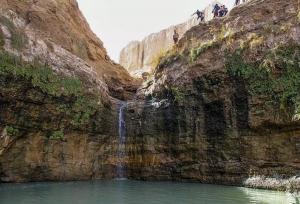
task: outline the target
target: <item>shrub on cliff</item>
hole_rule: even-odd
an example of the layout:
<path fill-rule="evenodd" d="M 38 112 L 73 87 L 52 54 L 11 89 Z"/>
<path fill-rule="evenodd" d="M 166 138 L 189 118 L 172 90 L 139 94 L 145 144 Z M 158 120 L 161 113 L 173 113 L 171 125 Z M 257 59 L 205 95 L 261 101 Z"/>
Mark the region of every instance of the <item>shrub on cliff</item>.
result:
<path fill-rule="evenodd" d="M 38 62 L 30 63 L 23 62 L 20 58 L 9 54 L 5 52 L 0 52 L 0 57 L 1 61 L 0 68 L 0 75 L 12 75 L 18 78 L 23 78 L 30 81 L 34 87 L 39 88 L 43 92 L 58 97 L 64 95 L 66 96 L 73 95 L 77 96 L 82 94 L 83 90 L 81 81 L 76 78 L 72 77 L 62 76 L 55 74 L 51 68 L 47 66 L 39 64 Z"/>
<path fill-rule="evenodd" d="M 7 126 L 6 125 L 5 130 L 8 136 L 12 136 L 12 137 L 20 135 L 19 134 L 19 130 L 18 129 L 11 126 Z"/>
<path fill-rule="evenodd" d="M 156 69 L 160 69 L 168 66 L 177 60 L 180 59 L 181 55 L 179 54 L 177 49 L 176 46 L 173 46 L 172 49 L 166 51 L 162 51 L 155 56 L 152 61 L 152 67 L 155 67 Z"/>
<path fill-rule="evenodd" d="M 64 132 L 61 130 L 57 131 L 55 131 L 51 133 L 50 138 L 50 139 L 55 140 L 63 140 L 64 138 Z"/>
<path fill-rule="evenodd" d="M 175 102 L 179 103 L 183 101 L 185 97 L 184 92 L 185 91 L 180 90 L 180 88 L 172 86 L 169 88 L 169 90 L 174 99 L 174 103 Z"/>
<path fill-rule="evenodd" d="M 193 48 L 190 53 L 190 62 L 195 62 L 200 55 L 209 49 L 215 48 L 219 46 L 220 44 L 220 42 L 213 40 L 209 41 L 208 41 L 201 44 L 197 47 Z"/>

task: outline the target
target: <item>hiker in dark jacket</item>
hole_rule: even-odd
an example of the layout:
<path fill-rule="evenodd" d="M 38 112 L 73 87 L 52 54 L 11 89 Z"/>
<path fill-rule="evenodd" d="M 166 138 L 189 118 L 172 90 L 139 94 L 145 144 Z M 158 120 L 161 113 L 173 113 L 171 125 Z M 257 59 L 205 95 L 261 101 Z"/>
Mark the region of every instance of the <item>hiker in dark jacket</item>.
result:
<path fill-rule="evenodd" d="M 175 28 L 173 36 L 173 40 L 175 45 L 177 44 L 179 39 L 179 35 L 176 30 Z"/>
<path fill-rule="evenodd" d="M 235 6 L 239 5 L 240 4 L 240 0 L 236 0 L 235 2 Z"/>
<path fill-rule="evenodd" d="M 193 14 L 192 13 L 192 17 L 193 15 L 197 15 L 197 20 L 199 20 L 199 18 L 201 23 L 204 19 L 204 13 L 198 10 Z"/>
<path fill-rule="evenodd" d="M 214 15 L 214 17 L 218 17 L 219 13 L 220 7 L 217 3 L 214 7 L 214 8 L 212 12 Z"/>
<path fill-rule="evenodd" d="M 228 9 L 224 6 L 226 5 L 222 5 L 219 10 L 218 15 L 219 17 L 223 17 L 227 15 L 228 11 Z"/>

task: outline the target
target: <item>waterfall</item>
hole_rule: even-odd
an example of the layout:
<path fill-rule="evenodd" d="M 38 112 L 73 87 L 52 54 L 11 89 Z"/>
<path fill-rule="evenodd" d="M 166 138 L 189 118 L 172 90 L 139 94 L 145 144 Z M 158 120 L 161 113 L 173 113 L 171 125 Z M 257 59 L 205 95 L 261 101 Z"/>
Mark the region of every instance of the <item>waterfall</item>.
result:
<path fill-rule="evenodd" d="M 126 135 L 126 131 L 125 114 L 125 110 L 127 106 L 127 103 L 123 102 L 120 107 L 119 110 L 119 119 L 118 123 L 119 127 L 119 136 L 118 155 L 117 174 L 117 178 L 121 179 L 124 178 L 125 178 L 124 158 L 126 155 L 125 149 Z"/>

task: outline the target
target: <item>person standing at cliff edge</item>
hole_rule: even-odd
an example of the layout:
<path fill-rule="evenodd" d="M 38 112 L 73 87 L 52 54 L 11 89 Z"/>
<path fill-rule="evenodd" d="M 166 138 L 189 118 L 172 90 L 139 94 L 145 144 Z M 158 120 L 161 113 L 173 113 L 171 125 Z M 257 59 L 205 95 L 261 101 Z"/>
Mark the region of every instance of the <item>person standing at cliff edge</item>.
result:
<path fill-rule="evenodd" d="M 177 45 L 179 38 L 179 34 L 178 34 L 176 29 L 174 29 L 173 40 L 175 45 Z"/>
<path fill-rule="evenodd" d="M 212 12 L 214 15 L 214 17 L 218 17 L 220 8 L 221 7 L 217 4 L 216 3 Z"/>
<path fill-rule="evenodd" d="M 193 17 L 196 13 L 197 17 L 197 20 L 201 19 L 200 20 L 201 23 L 204 19 L 204 13 L 198 10 L 193 14 L 192 15 Z"/>

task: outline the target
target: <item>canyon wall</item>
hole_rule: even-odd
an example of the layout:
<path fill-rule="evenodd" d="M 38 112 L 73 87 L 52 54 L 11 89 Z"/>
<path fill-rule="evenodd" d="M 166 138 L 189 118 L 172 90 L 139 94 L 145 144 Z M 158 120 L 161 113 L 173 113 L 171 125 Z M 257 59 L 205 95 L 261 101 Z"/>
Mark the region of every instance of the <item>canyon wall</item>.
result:
<path fill-rule="evenodd" d="M 296 0 L 255 0 L 234 8 L 227 17 L 213 20 L 207 23 L 195 26 L 186 32 L 179 42 L 177 52 L 167 53 L 147 81 L 143 83 L 134 97 L 130 97 L 125 111 L 126 135 L 125 145 L 118 145 L 118 113 L 120 102 L 112 96 L 120 97 L 126 90 L 134 92 L 133 79 L 129 78 L 129 84 L 113 90 L 109 82 L 124 83 L 115 76 L 111 82 L 90 64 L 90 60 L 79 58 L 55 42 L 47 55 L 30 62 L 30 56 L 38 56 L 45 39 L 33 34 L 35 29 L 27 26 L 25 32 L 29 40 L 20 48 L 16 37 L 25 17 L 11 18 L 8 13 L 15 15 L 19 12 L 5 12 L 1 21 L 0 45 L 0 182 L 7 182 L 80 180 L 114 178 L 117 176 L 117 166 L 122 162 L 128 178 L 147 180 L 171 180 L 238 185 L 245 185 L 248 178 L 257 176 L 277 178 L 287 178 L 299 176 L 300 168 L 300 138 L 299 107 L 300 73 L 299 68 L 300 54 L 300 26 L 298 5 Z M 112 62 L 99 59 L 99 63 L 106 63 L 123 73 L 125 78 L 129 76 L 127 72 Z M 299 182 L 286 187 L 268 187 L 283 190 L 296 186 L 299 190 Z M 125 151 L 124 157 L 117 156 L 120 149 Z M 37 37 L 35 42 L 30 35 Z"/>
<path fill-rule="evenodd" d="M 173 40 L 174 28 L 178 31 L 180 37 L 182 37 L 187 30 L 196 25 L 201 21 L 197 21 L 197 17 L 194 17 L 186 22 L 181 24 L 172 26 L 157 33 L 154 33 L 148 36 L 141 41 L 134 41 L 130 43 L 121 51 L 120 56 L 119 62 L 122 66 L 126 68 L 132 76 L 141 77 L 144 72 L 150 73 L 154 69 L 155 63 L 154 61 L 161 55 L 173 47 L 174 43 Z M 217 1 L 214 1 L 208 6 L 204 9 L 205 21 L 210 21 L 213 17 L 212 10 Z"/>

